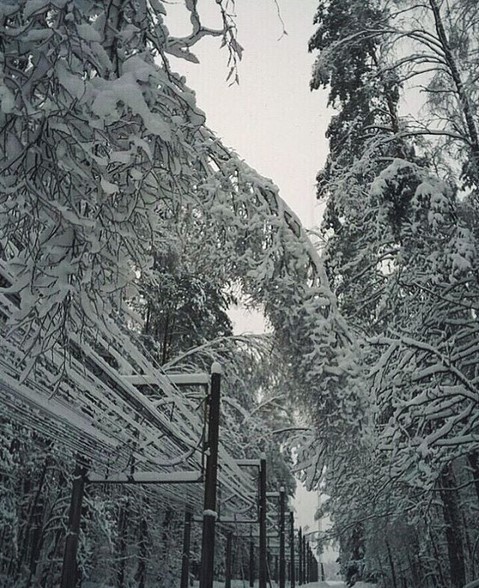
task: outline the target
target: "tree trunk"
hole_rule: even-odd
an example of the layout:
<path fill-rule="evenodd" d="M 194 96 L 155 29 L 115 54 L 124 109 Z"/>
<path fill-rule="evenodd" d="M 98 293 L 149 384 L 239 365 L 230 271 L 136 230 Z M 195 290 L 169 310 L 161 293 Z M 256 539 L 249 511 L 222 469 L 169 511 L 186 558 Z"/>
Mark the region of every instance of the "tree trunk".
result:
<path fill-rule="evenodd" d="M 35 495 L 28 509 L 27 520 L 23 535 L 22 549 L 17 564 L 17 575 L 19 575 L 23 563 L 27 556 L 28 550 L 30 547 L 30 553 L 29 578 L 27 584 L 29 586 L 36 566 L 35 562 L 37 557 L 36 548 L 39 539 L 38 532 L 35 528 L 35 522 L 40 526 L 41 515 L 43 508 L 41 500 L 41 496 L 46 475 L 49 463 L 49 457 L 45 457 L 37 488 Z M 32 480 L 28 480 L 28 487 L 30 488 Z"/>
<path fill-rule="evenodd" d="M 436 561 L 436 567 L 438 574 L 440 580 L 441 586 L 446 587 L 446 582 L 443 571 L 442 566 L 442 559 L 438 550 L 435 539 L 433 535 L 431 530 L 429 530 L 430 543 L 433 549 L 434 557 Z"/>
<path fill-rule="evenodd" d="M 146 584 L 146 578 L 148 555 L 148 526 L 146 518 L 146 514 L 143 513 L 141 516 L 139 530 L 139 555 L 137 572 L 134 579 L 138 582 L 138 588 L 145 588 Z"/>
<path fill-rule="evenodd" d="M 451 585 L 455 588 L 462 588 L 466 583 L 465 565 L 462 533 L 460 511 L 457 498 L 457 492 L 455 489 L 455 481 L 451 466 L 448 466 L 441 476 L 441 496 L 443 503 L 444 520 L 446 525 L 445 533 L 446 537 L 448 551 L 450 571 Z"/>
<path fill-rule="evenodd" d="M 474 119 L 473 113 L 474 111 L 470 99 L 464 86 L 456 60 L 452 52 L 448 37 L 447 37 L 439 7 L 436 0 L 429 0 L 429 4 L 433 13 L 434 17 L 436 31 L 444 53 L 445 60 L 454 83 L 464 119 L 467 133 L 466 142 L 469 146 L 471 157 L 473 164 L 475 186 L 479 186 L 479 140 L 478 131 Z"/>
<path fill-rule="evenodd" d="M 118 527 L 119 525 L 118 538 L 118 542 L 119 564 L 117 574 L 117 588 L 124 588 L 125 584 L 125 575 L 126 553 L 127 541 L 126 539 L 127 535 L 128 515 L 129 501 L 122 505 L 120 509 Z"/>
<path fill-rule="evenodd" d="M 386 546 L 391 573 L 393 585 L 394 588 L 398 588 L 398 586 L 396 577 L 396 573 L 393 559 L 390 547 L 388 542 L 386 539 Z"/>
<path fill-rule="evenodd" d="M 475 489 L 478 501 L 479 503 L 479 462 L 478 453 L 474 452 L 467 456 L 468 461 L 471 468 L 474 484 Z"/>

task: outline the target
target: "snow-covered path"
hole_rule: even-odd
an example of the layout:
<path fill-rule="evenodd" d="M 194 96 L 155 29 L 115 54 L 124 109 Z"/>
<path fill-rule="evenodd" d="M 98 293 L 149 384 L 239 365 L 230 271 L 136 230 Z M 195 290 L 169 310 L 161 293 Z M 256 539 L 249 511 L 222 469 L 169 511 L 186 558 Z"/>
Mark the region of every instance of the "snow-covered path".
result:
<path fill-rule="evenodd" d="M 347 588 L 346 583 L 342 581 L 330 580 L 331 581 L 321 582 L 309 583 L 302 586 L 302 588 Z M 359 582 L 354 585 L 354 588 L 375 588 L 374 584 Z"/>
<path fill-rule="evenodd" d="M 322 582 L 310 583 L 302 586 L 302 588 L 346 588 L 346 583 L 342 581 L 330 580 L 332 581 Z M 367 583 L 359 582 L 354 585 L 354 588 L 375 588 L 375 585 Z"/>
<path fill-rule="evenodd" d="M 333 580 L 322 582 L 318 582 L 301 585 L 301 588 L 347 588 L 346 583 L 342 581 Z M 249 588 L 249 581 L 232 580 L 232 588 Z M 359 582 L 354 585 L 354 588 L 377 588 L 374 584 Z M 224 582 L 214 581 L 214 588 L 224 588 Z M 271 585 L 274 588 L 278 588 L 277 584 L 273 582 Z M 192 585 L 196 588 L 198 587 L 198 582 L 196 582 Z M 257 580 L 255 583 L 255 588 L 259 587 Z M 287 582 L 285 587 L 289 588 L 290 586 L 289 582 Z M 270 584 L 268 582 L 267 586 L 269 588 Z"/>

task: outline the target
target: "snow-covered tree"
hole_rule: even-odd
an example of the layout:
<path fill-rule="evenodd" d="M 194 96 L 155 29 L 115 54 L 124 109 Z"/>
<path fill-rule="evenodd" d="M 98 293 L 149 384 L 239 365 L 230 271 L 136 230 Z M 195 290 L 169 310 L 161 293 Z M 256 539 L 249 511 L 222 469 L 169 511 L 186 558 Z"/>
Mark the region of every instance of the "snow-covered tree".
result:
<path fill-rule="evenodd" d="M 474 51 L 458 71 L 458 54 L 449 53 L 453 24 L 466 17 L 474 21 L 475 8 L 469 4 L 449 8 L 432 1 L 423 5 L 403 2 L 354 4 L 333 0 L 320 4 L 316 19 L 318 30 L 310 42 L 310 49 L 320 51 L 314 70 L 312 87 L 329 86 L 331 104 L 338 110 L 328 130 L 331 149 L 326 166 L 318 176 L 318 195 L 326 200 L 323 258 L 337 297 L 339 308 L 361 342 L 362 358 L 370 371 L 361 384 L 367 392 L 366 417 L 355 446 L 351 442 L 347 415 L 343 415 L 344 439 L 322 463 L 326 489 L 332 495 L 328 507 L 334 518 L 346 558 L 356 561 L 361 552 L 361 566 L 389 585 L 400 585 L 402 576 L 415 585 L 462 585 L 474 569 L 465 553 L 472 529 L 463 514 L 472 505 L 463 501 L 457 480 L 473 486 L 468 464 L 477 454 L 475 382 L 476 279 L 476 241 L 470 224 L 475 205 L 468 199 L 468 216 L 454 180 L 470 182 L 471 172 L 464 172 L 464 162 L 474 163 L 474 122 L 471 117 L 471 98 L 476 90 L 475 84 L 461 85 L 474 63 Z M 430 100 L 432 125 L 422 125 L 398 115 L 404 109 L 401 98 L 416 78 L 422 80 Z M 418 542 L 426 545 L 422 561 L 417 561 L 396 536 L 392 549 L 391 527 L 405 521 Z M 443 75 L 453 82 L 435 97 L 433 85 Z M 448 158 L 437 154 L 438 136 L 449 144 Z M 321 454 L 321 443 L 312 443 L 309 454 Z M 431 572 L 431 562 L 440 567 L 440 577 Z M 457 49 L 469 47 L 463 34 Z M 434 517 L 427 510 L 435 495 Z M 387 538 L 380 550 L 376 536 Z M 347 380 L 340 383 L 344 388 L 356 382 Z"/>
<path fill-rule="evenodd" d="M 216 2 L 224 27 L 215 31 L 203 26 L 195 0 L 184 2 L 192 27 L 190 36 L 174 39 L 167 30 L 167 4 L 157 0 L 123 1 L 13 0 L 0 5 L 0 57 L 2 77 L 0 120 L 1 152 L 0 209 L 2 296 L 2 318 L 10 324 L 2 332 L 2 348 L 9 354 L 12 382 L 45 391 L 65 409 L 72 407 L 94 427 L 119 440 L 113 466 L 131 469 L 135 454 L 151 465 L 151 453 L 161 448 L 161 436 L 148 437 L 148 424 L 122 396 L 122 378 L 134 373 L 205 369 L 214 357 L 228 364 L 224 380 L 224 446 L 238 457 L 267 449 L 274 469 L 270 483 L 283 483 L 292 491 L 294 485 L 271 429 L 290 424 L 285 411 L 292 405 L 283 397 L 275 406 L 271 393 L 293 375 L 297 380 L 291 394 L 299 406 L 306 402 L 305 384 L 315 387 L 319 406 L 338 413 L 342 406 L 357 407 L 345 393 L 331 400 L 327 387 L 356 369 L 349 350 L 353 342 L 335 306 L 322 265 L 294 214 L 283 204 L 274 185 L 257 174 L 224 147 L 205 125 L 205 120 L 183 78 L 172 71 L 169 55 L 195 60 L 190 48 L 205 35 L 223 36 L 233 67 L 241 52 L 226 2 Z M 177 561 L 170 502 L 175 505 L 173 493 L 96 490 L 87 491 L 85 521 L 80 540 L 80 570 L 84 578 L 101 569 L 105 581 L 135 581 L 140 587 L 168 561 Z M 18 559 L 13 553 L 15 573 L 6 572 L 16 585 L 28 580 L 57 584 L 64 528 L 44 529 Z M 268 357 L 271 342 L 234 339 L 225 312 L 231 286 L 242 290 L 253 304 L 263 304 L 275 329 L 274 352 Z M 58 468 L 62 475 L 55 524 L 64 518 L 74 462 L 72 447 L 92 453 L 91 441 L 64 430 Z M 42 459 L 34 466 L 34 489 L 19 493 L 19 501 L 43 505 Z M 167 410 L 161 402 L 152 407 L 153 385 L 145 390 L 128 389 L 129 398 L 148 400 L 149 416 L 166 417 Z M 43 432 L 29 447 L 33 455 L 56 434 L 41 417 L 37 422 L 30 416 L 29 423 Z M 22 514 L 12 532 L 29 525 L 30 511 Z M 146 539 L 165 556 L 157 559 L 146 547 Z M 273 358 L 278 368 L 273 377 L 265 372 Z M 317 362 L 322 353 L 328 354 L 331 365 Z M 174 399 L 183 409 L 186 402 L 178 392 Z M 181 332 L 173 331 L 166 318 L 181 326 Z M 39 559 L 28 568 L 30 553 Z M 195 312 L 183 308 L 182 297 Z M 292 308 L 285 322 L 284 307 Z M 257 407 L 256 394 L 265 401 Z"/>

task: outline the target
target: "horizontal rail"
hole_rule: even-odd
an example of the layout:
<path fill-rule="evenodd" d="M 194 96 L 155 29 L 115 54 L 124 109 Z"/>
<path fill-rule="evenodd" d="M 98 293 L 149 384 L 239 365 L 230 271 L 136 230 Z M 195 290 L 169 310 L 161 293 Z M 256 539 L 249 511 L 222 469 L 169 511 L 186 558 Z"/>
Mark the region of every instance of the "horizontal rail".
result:
<path fill-rule="evenodd" d="M 209 385 L 210 375 L 206 373 L 191 373 L 179 374 L 181 373 L 168 374 L 160 378 L 156 373 L 151 373 L 149 374 L 137 374 L 123 375 L 122 379 L 130 384 L 137 386 L 142 385 L 159 385 L 161 386 L 168 382 L 177 386 Z"/>
<path fill-rule="evenodd" d="M 219 517 L 216 519 L 216 523 L 240 524 L 257 524 L 259 519 L 240 519 L 233 517 Z M 199 523 L 203 522 L 203 517 L 196 516 L 192 518 L 194 522 Z"/>
<path fill-rule="evenodd" d="M 240 460 L 236 460 L 236 464 L 240 467 L 260 467 L 261 461 L 262 460 L 256 459 L 238 459 Z"/>
<path fill-rule="evenodd" d="M 203 481 L 201 472 L 195 471 L 181 471 L 168 473 L 150 472 L 119 473 L 108 476 L 92 473 L 87 476 L 87 481 L 90 483 L 113 484 L 132 484 L 136 483 L 141 484 L 171 484 L 194 483 L 198 483 Z"/>

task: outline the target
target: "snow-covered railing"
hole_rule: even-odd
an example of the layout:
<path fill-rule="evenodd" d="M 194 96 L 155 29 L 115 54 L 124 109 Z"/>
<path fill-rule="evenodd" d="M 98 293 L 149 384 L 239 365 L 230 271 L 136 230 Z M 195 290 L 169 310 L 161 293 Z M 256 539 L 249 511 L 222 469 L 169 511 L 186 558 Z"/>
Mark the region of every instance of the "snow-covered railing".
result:
<path fill-rule="evenodd" d="M 186 474 L 189 482 L 199 482 L 202 476 L 204 431 L 203 413 L 196 397 L 192 400 L 183 391 L 185 386 L 208 386 L 209 374 L 173 374 L 171 378 L 154 365 L 138 347 L 125 330 L 111 322 L 109 331 L 101 324 L 97 332 L 86 329 L 81 336 L 72 332 L 68 337 L 68 354 L 57 345 L 36 359 L 35 365 L 30 365 L 23 344 L 21 332 L 8 333 L 5 325 L 0 330 L 0 395 L 5 412 L 12 418 L 57 441 L 68 450 L 83 455 L 91 464 L 92 480 L 110 482 L 131 476 L 156 478 L 158 483 L 183 483 Z M 243 471 L 225 448 L 220 446 L 219 455 L 220 464 L 219 483 L 229 495 L 241 504 L 249 504 L 255 500 L 255 484 L 249 472 Z M 0 313 L 6 321 L 17 309 L 16 298 L 0 292 Z M 200 506 L 202 493 L 199 488 L 193 491 Z M 157 491 L 172 494 L 166 485 Z M 0 266 L 5 281 L 9 278 L 4 267 Z M 135 474 L 131 473 L 131 463 L 135 463 Z M 181 502 L 181 492 L 175 498 Z"/>
<path fill-rule="evenodd" d="M 108 484 L 125 483 L 150 484 L 159 484 L 198 483 L 203 481 L 203 479 L 201 471 L 179 471 L 167 473 L 149 472 L 119 473 L 106 476 L 102 476 L 94 473 L 87 476 L 86 481 L 92 483 Z"/>

